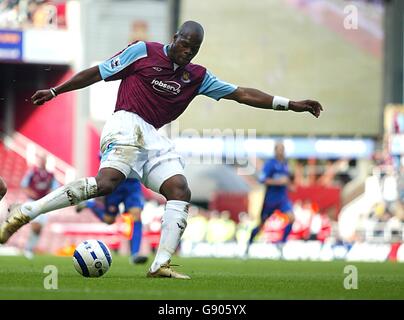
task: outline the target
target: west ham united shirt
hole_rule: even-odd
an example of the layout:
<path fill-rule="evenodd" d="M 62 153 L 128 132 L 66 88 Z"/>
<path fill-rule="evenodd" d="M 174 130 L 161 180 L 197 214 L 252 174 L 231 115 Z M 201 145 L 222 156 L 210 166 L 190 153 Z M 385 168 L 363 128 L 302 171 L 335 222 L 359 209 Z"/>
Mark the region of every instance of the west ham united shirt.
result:
<path fill-rule="evenodd" d="M 178 118 L 197 95 L 202 94 L 217 100 L 235 91 L 237 86 L 220 80 L 202 66 L 190 63 L 184 66 L 177 66 L 167 55 L 167 46 L 160 43 L 139 41 L 130 45 L 125 49 L 99 65 L 99 69 L 102 77 L 106 81 L 122 79 L 119 89 L 116 103 L 115 111 L 122 110 L 136 113 L 147 122 L 158 128 Z"/>

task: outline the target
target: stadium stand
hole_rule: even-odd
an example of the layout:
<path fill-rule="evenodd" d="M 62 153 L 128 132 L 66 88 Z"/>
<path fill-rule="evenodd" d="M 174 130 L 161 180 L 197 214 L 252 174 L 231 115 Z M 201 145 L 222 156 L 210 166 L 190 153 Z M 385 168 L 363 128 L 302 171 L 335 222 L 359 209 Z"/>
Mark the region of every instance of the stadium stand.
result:
<path fill-rule="evenodd" d="M 19 185 L 21 180 L 27 169 L 27 163 L 25 159 L 20 155 L 14 151 L 7 148 L 4 143 L 0 140 L 0 163 L 2 164 L 0 167 L 0 175 L 4 178 L 7 183 L 9 191 L 9 197 L 14 193 L 15 189 L 19 189 Z"/>
<path fill-rule="evenodd" d="M 65 1 L 32 0 L 5 0 L 0 2 L 0 28 L 27 28 L 31 27 L 36 28 L 58 28 L 66 26 L 65 13 Z"/>

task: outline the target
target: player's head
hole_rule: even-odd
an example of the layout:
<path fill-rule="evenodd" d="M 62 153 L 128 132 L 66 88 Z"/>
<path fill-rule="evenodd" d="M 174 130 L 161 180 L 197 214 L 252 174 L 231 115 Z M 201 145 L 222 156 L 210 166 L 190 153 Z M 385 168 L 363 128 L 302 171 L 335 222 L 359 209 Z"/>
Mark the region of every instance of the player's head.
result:
<path fill-rule="evenodd" d="M 168 54 L 171 60 L 173 60 L 177 65 L 183 66 L 191 62 L 198 52 L 204 37 L 204 30 L 202 26 L 198 23 L 194 21 L 185 21 L 174 36 Z"/>
<path fill-rule="evenodd" d="M 282 141 L 277 141 L 274 148 L 275 156 L 278 159 L 284 159 L 285 157 L 285 149 L 284 145 Z"/>
<path fill-rule="evenodd" d="M 38 167 L 42 169 L 46 169 L 47 160 L 47 156 L 44 154 L 40 154 L 38 158 Z"/>

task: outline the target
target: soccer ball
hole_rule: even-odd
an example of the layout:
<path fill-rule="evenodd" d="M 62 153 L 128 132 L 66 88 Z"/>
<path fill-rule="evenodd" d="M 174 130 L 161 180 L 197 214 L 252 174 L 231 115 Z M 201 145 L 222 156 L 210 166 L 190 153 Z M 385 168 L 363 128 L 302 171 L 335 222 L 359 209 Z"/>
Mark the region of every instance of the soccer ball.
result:
<path fill-rule="evenodd" d="M 109 269 L 111 265 L 112 261 L 111 254 L 109 249 L 106 244 L 99 240 L 85 240 L 79 244 L 74 252 L 73 256 L 73 260 L 74 266 L 78 273 L 85 277 L 100 277 L 106 273 Z"/>

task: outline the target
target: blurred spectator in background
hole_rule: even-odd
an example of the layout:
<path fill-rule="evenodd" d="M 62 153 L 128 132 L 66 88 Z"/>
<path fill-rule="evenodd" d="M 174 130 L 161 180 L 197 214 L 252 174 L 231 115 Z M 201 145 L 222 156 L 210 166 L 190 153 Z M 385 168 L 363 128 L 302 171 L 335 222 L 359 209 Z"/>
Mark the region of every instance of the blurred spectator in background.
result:
<path fill-rule="evenodd" d="M 323 242 L 328 238 L 331 234 L 332 229 L 331 220 L 326 213 L 320 211 L 319 206 L 315 203 L 311 203 L 311 212 L 310 231 L 310 235 L 309 240 L 317 240 Z"/>
<path fill-rule="evenodd" d="M 224 230 L 223 231 L 223 238 L 224 236 L 223 242 L 230 242 L 234 240 L 235 239 L 236 231 L 236 225 L 235 221 L 230 218 L 231 215 L 229 211 L 222 211 L 220 215 L 221 221 L 223 225 Z"/>
<path fill-rule="evenodd" d="M 132 22 L 131 27 L 129 39 L 129 42 L 141 41 L 145 41 L 149 40 L 149 26 L 147 22 L 142 20 L 136 20 Z"/>
<path fill-rule="evenodd" d="M 32 18 L 30 22 L 32 23 L 33 27 L 39 28 L 50 27 L 57 27 L 57 10 L 55 6 L 53 5 L 47 4 L 43 1 L 38 5 L 36 1 L 34 8 L 30 13 Z"/>
<path fill-rule="evenodd" d="M 230 242 L 235 239 L 236 231 L 236 225 L 234 221 L 230 219 L 230 214 L 227 210 L 220 213 L 216 211 L 212 211 L 207 225 L 206 240 L 209 243 L 221 243 Z"/>
<path fill-rule="evenodd" d="M 295 222 L 293 226 L 292 233 L 292 239 L 302 239 L 306 240 L 310 239 L 311 227 L 314 211 L 313 209 L 315 206 L 311 201 L 307 200 L 299 200 L 294 203 L 293 207 L 293 211 L 295 215 Z"/>
<path fill-rule="evenodd" d="M 397 179 L 397 185 L 398 193 L 398 197 L 401 202 L 404 202 L 404 167 L 403 163 L 404 157 L 401 157 L 400 163 L 400 167 Z"/>
<path fill-rule="evenodd" d="M 390 167 L 386 173 L 382 181 L 382 190 L 383 198 L 386 203 L 387 208 L 389 209 L 391 205 L 393 205 L 394 202 L 398 200 L 398 188 L 397 179 L 394 171 L 392 167 Z"/>
<path fill-rule="evenodd" d="M 346 171 L 349 167 L 349 161 L 345 159 L 339 159 L 334 161 L 328 160 L 326 161 L 324 171 L 320 176 L 317 181 L 317 183 L 323 186 L 332 186 L 336 184 L 336 177 L 338 173 Z"/>
<path fill-rule="evenodd" d="M 208 219 L 205 215 L 201 214 L 202 210 L 194 206 L 189 207 L 189 214 L 187 222 L 188 224 L 183 235 L 183 241 L 189 241 L 195 243 L 204 242 L 206 236 L 208 223 Z"/>
<path fill-rule="evenodd" d="M 55 178 L 53 173 L 46 169 L 47 159 L 44 154 L 39 157 L 39 165 L 32 168 L 28 171 L 21 182 L 21 187 L 30 201 L 38 200 L 51 191 L 59 187 L 59 185 Z M 41 215 L 30 222 L 31 229 L 24 253 L 27 258 L 32 259 L 34 255 L 34 251 L 40 238 L 40 235 L 43 228 L 47 221 L 47 216 Z"/>
<path fill-rule="evenodd" d="M 218 212 L 216 211 L 211 211 L 207 226 L 206 239 L 207 243 L 215 243 L 222 242 L 223 236 L 222 238 L 223 231 L 222 229 L 223 227 L 220 221 L 220 217 Z"/>
<path fill-rule="evenodd" d="M 393 159 L 386 146 L 384 146 L 382 150 L 379 149 L 374 152 L 373 156 L 374 166 L 381 174 L 383 177 L 385 173 L 393 167 Z M 388 142 L 384 140 L 384 145 L 388 144 Z"/>
<path fill-rule="evenodd" d="M 393 132 L 396 133 L 401 134 L 399 133 L 404 133 L 404 114 L 401 112 L 395 112 L 393 116 Z"/>
<path fill-rule="evenodd" d="M 0 27 L 18 28 L 18 1 L 5 0 L 1 0 L 0 3 Z"/>
<path fill-rule="evenodd" d="M 246 212 L 241 212 L 239 215 L 239 222 L 237 226 L 236 233 L 236 239 L 239 244 L 243 244 L 244 246 L 248 241 L 250 237 L 251 233 L 251 232 L 255 226 L 254 222 L 250 217 L 250 215 Z"/>
<path fill-rule="evenodd" d="M 0 0 L 0 27 L 5 28 L 27 28 L 31 27 L 38 28 L 51 28 L 66 27 L 65 14 L 66 1 L 27 0 Z"/>

